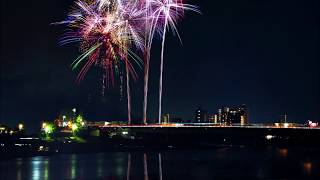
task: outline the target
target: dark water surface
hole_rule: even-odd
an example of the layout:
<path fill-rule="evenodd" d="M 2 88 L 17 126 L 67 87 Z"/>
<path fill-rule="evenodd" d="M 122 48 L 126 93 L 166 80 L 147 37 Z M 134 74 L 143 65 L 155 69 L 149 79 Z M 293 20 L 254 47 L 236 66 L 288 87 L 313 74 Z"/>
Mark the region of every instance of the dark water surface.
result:
<path fill-rule="evenodd" d="M 59 179 L 88 179 L 125 180 L 129 179 L 134 180 L 174 180 L 189 179 L 200 180 L 223 179 L 320 179 L 320 150 L 308 148 L 276 148 L 272 147 L 266 148 L 238 147 L 225 147 L 202 150 L 171 150 L 159 152 L 110 152 L 90 154 L 62 154 L 50 156 L 41 156 L 26 158 L 18 158 L 0 161 L 0 180 L 9 179 L 32 179 L 36 180 Z"/>

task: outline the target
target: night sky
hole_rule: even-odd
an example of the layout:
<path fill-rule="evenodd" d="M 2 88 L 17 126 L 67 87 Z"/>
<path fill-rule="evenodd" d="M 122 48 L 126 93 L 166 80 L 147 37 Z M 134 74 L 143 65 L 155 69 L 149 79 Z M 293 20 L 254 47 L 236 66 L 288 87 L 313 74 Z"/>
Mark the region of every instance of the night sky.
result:
<path fill-rule="evenodd" d="M 179 25 L 183 45 L 172 34 L 168 34 L 165 51 L 164 70 L 163 111 L 185 119 L 192 119 L 196 108 L 200 106 L 213 114 L 221 105 L 231 105 L 247 104 L 250 111 L 250 122 L 256 123 L 273 122 L 281 119 L 280 115 L 287 113 L 289 121 L 304 122 L 308 119 L 320 121 L 320 88 L 319 53 L 320 31 L 319 0 L 302 1 L 298 0 L 270 0 L 266 1 L 256 0 L 192 0 L 186 1 L 200 6 L 203 15 L 188 12 Z M 70 65 L 80 53 L 76 43 L 60 47 L 57 41 L 64 31 L 65 27 L 52 25 L 51 23 L 63 20 L 69 11 L 73 0 L 59 0 L 45 1 L 41 0 L 17 1 L 1 0 L 1 111 L 0 122 L 12 126 L 19 122 L 24 122 L 28 131 L 35 131 L 43 120 L 52 120 L 60 114 L 77 107 L 88 120 L 102 120 L 126 119 L 126 98 L 121 98 L 118 88 L 106 90 L 105 95 L 102 95 L 101 77 L 98 69 L 94 68 L 88 73 L 86 78 L 79 84 L 75 82 L 77 73 L 71 70 Z M 157 117 L 159 63 L 160 59 L 160 41 L 156 40 L 152 51 L 148 117 L 153 119 Z M 143 72 L 139 70 L 140 79 L 132 84 L 134 116 L 137 119 L 142 117 Z"/>

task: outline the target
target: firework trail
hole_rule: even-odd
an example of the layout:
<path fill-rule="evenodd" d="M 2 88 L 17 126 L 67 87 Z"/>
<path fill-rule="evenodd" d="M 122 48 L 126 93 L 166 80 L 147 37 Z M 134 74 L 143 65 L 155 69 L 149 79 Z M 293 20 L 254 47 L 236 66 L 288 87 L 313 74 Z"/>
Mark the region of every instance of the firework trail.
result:
<path fill-rule="evenodd" d="M 131 98 L 130 83 L 129 68 L 128 62 L 126 60 L 126 78 L 127 82 L 126 80 L 127 94 L 127 100 L 128 116 L 128 123 L 130 126 L 131 122 Z"/>
<path fill-rule="evenodd" d="M 150 49 L 146 47 L 144 55 L 144 92 L 143 109 L 143 122 L 146 126 L 147 122 L 147 113 L 148 97 L 148 89 L 149 73 L 149 68 L 150 54 L 150 50 L 147 49 Z"/>
<path fill-rule="evenodd" d="M 182 18 L 185 10 L 194 11 L 200 13 L 197 6 L 192 5 L 183 3 L 182 0 L 145 0 L 146 14 L 146 22 L 145 26 L 146 32 L 145 48 L 146 46 L 145 55 L 145 66 L 144 73 L 145 71 L 144 82 L 144 97 L 143 118 L 144 124 L 146 124 L 147 114 L 146 115 L 147 109 L 148 83 L 149 75 L 149 70 L 150 52 L 154 36 L 157 31 L 160 35 L 162 40 L 161 47 L 160 78 L 159 87 L 159 107 L 158 122 L 161 123 L 162 105 L 162 94 L 163 74 L 163 70 L 164 50 L 166 33 L 168 28 L 172 30 L 174 34 L 178 36 L 181 43 L 181 39 L 177 29 L 177 21 Z"/>
<path fill-rule="evenodd" d="M 151 27 L 149 32 L 148 43 L 147 47 L 151 47 L 152 43 L 152 40 L 154 36 L 156 31 L 158 31 L 162 38 L 161 49 L 160 75 L 159 90 L 159 106 L 158 123 L 161 123 L 162 105 L 162 100 L 163 68 L 164 54 L 165 40 L 167 29 L 171 29 L 175 35 L 177 35 L 181 43 L 181 39 L 177 29 L 177 21 L 182 18 L 185 10 L 188 10 L 200 13 L 197 6 L 192 5 L 183 3 L 182 0 L 149 0 L 149 9 L 151 9 L 151 14 L 150 12 L 152 18 L 151 23 Z"/>
<path fill-rule="evenodd" d="M 145 28 L 145 39 L 144 62 L 144 90 L 143 109 L 143 122 L 146 126 L 147 122 L 147 114 L 148 96 L 148 91 L 149 73 L 149 67 L 150 55 L 150 51 L 151 47 L 148 46 L 148 31 L 150 19 L 146 18 L 149 17 L 149 1 L 147 0 L 144 2 L 145 6 Z"/>

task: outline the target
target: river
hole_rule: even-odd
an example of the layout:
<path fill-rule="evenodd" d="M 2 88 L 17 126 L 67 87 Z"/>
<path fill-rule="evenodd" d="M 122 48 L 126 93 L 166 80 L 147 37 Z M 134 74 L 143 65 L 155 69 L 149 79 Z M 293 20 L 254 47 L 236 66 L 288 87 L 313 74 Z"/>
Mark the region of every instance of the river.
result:
<path fill-rule="evenodd" d="M 188 179 L 201 180 L 224 179 L 311 179 L 320 179 L 320 150 L 309 148 L 284 148 L 268 147 L 260 148 L 259 147 L 223 147 L 207 149 L 183 150 L 150 151 L 118 152 L 110 152 L 87 154 L 58 154 L 50 156 L 40 156 L 24 158 L 16 158 L 0 161 L 0 172 L 1 180 L 10 179 L 15 179 L 19 180 L 26 179 L 38 180 L 57 179 L 93 179 L 116 180 L 181 180 Z"/>

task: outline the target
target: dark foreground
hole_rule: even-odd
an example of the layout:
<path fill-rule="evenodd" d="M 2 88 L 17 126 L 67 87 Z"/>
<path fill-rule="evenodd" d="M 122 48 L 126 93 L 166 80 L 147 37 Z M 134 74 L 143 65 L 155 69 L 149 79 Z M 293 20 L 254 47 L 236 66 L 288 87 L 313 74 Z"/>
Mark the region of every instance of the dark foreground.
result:
<path fill-rule="evenodd" d="M 311 148 L 292 148 L 266 147 L 262 148 L 256 147 L 238 146 L 240 147 L 227 147 L 211 148 L 203 150 L 182 150 L 148 151 L 111 152 L 84 154 L 56 154 L 52 156 L 40 156 L 25 158 L 17 158 L 0 161 L 0 171 L 1 179 L 39 179 L 43 180 L 52 179 L 94 179 L 117 180 L 165 180 L 178 179 L 186 180 L 190 179 L 195 180 L 230 179 L 320 179 L 320 155 L 319 150 Z"/>
<path fill-rule="evenodd" d="M 234 127 L 154 127 L 150 126 L 146 127 L 139 127 L 104 127 L 86 130 L 76 136 L 71 134 L 66 135 L 56 134 L 51 139 L 43 139 L 35 137 L 24 137 L 20 136 L 12 137 L 0 137 L 0 159 L 6 159 L 16 157 L 22 157 L 42 155 L 49 155 L 63 153 L 92 153 L 114 151 L 134 151 L 178 149 L 188 150 L 195 149 L 204 149 L 220 147 L 245 146 L 265 148 L 269 146 L 278 147 L 299 147 L 320 149 L 320 129 L 296 128 L 256 128 Z"/>
<path fill-rule="evenodd" d="M 320 129 L 268 128 L 247 128 L 217 127 L 213 128 L 203 127 L 198 128 L 194 127 L 133 127 L 129 128 L 109 127 L 85 132 L 73 138 L 69 136 L 56 136 L 51 140 L 36 139 L 29 137 L 0 137 L 0 179 L 102 179 L 109 180 L 125 179 L 129 180 L 178 179 L 186 180 L 191 179 L 197 180 L 216 179 L 320 179 Z"/>

